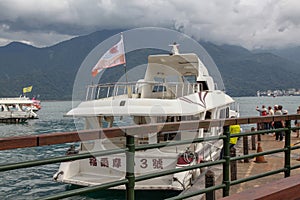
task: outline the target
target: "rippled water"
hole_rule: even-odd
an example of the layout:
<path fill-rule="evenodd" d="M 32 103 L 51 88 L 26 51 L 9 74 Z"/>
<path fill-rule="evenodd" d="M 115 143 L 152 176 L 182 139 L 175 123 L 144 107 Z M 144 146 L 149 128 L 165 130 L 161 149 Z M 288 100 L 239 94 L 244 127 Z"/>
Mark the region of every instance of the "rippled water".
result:
<path fill-rule="evenodd" d="M 57 171 L 59 164 L 53 164 L 42 166 L 16 170 L 0 173 L 0 200 L 36 199 L 40 197 L 71 189 L 70 185 L 66 184 L 58 183 L 52 181 L 53 174 Z M 0 137 L 37 134 L 42 134 L 52 132 L 71 131 L 76 129 L 75 125 L 72 118 L 62 117 L 66 112 L 70 110 L 72 106 L 72 102 L 67 101 L 61 102 L 42 102 L 42 108 L 39 112 L 39 119 L 31 120 L 26 124 L 0 124 Z M 47 158 L 64 155 L 65 151 L 69 146 L 69 144 L 41 147 L 0 151 L 0 164 Z M 300 96 L 294 97 L 240 97 L 234 99 L 239 103 L 241 116 L 257 116 L 258 112 L 255 110 L 256 106 L 261 106 L 263 104 L 267 106 L 271 105 L 280 104 L 291 113 L 296 113 L 297 108 L 300 104 Z M 116 199 L 124 199 L 125 195 L 124 191 L 104 191 L 96 193 L 69 198 L 70 199 L 78 199 L 82 200 L 101 199 L 109 200 Z M 136 192 L 137 199 L 161 199 L 166 198 L 167 192 Z M 83 125 L 82 121 L 79 121 L 79 129 L 82 129 Z M 246 126 L 245 128 L 251 128 Z M 167 195 L 173 195 L 169 193 Z"/>
<path fill-rule="evenodd" d="M 52 164 L 43 166 L 16 170 L 0 173 L 0 199 L 31 199 L 48 194 L 54 193 L 58 191 L 63 191 L 66 189 L 66 185 L 56 183 L 52 181 L 52 176 L 56 171 L 59 165 L 60 164 Z M 64 102 L 42 102 L 42 108 L 39 112 L 39 119 L 31 120 L 24 124 L 0 124 L 0 137 L 4 137 L 37 134 L 42 134 L 52 132 L 71 131 L 76 129 L 75 125 L 72 118 L 66 118 L 62 116 L 72 107 L 72 102 L 66 101 Z M 63 155 L 69 145 L 65 144 L 63 145 L 59 145 L 42 147 L 19 149 L 3 151 L 0 152 L 1 159 L 0 164 L 25 161 L 46 158 Z"/>

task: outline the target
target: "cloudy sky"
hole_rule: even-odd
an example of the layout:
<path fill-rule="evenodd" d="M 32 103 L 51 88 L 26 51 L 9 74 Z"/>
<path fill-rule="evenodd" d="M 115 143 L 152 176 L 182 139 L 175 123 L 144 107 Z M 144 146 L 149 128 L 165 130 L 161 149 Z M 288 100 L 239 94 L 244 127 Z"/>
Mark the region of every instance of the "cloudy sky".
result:
<path fill-rule="evenodd" d="M 123 0 L 0 0 L 0 46 L 5 45 L 12 41 L 19 41 L 40 47 L 49 46 L 64 40 L 80 35 L 88 34 L 98 30 L 119 28 L 126 29 L 150 26 L 170 28 L 181 31 L 198 40 L 200 39 L 219 44 L 225 43 L 239 45 L 243 46 L 249 49 L 260 48 L 277 48 L 294 45 L 300 45 L 300 0 L 131 0 L 127 1 Z"/>

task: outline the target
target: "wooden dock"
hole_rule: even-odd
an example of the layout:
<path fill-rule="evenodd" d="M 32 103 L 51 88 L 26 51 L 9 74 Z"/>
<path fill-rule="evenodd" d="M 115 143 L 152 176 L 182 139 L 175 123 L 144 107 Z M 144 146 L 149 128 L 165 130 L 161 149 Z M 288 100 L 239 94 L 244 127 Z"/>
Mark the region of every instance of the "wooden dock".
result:
<path fill-rule="evenodd" d="M 235 199 L 240 200 L 269 199 L 265 196 L 270 195 L 270 200 L 277 199 L 287 199 L 285 198 L 278 198 L 284 196 L 287 192 L 286 196 L 289 199 L 299 199 L 300 195 L 294 195 L 291 197 L 287 195 L 291 193 L 290 192 L 300 188 L 300 168 L 291 171 L 291 179 L 284 179 L 284 173 L 281 173 L 247 182 L 236 185 L 230 187 L 230 196 L 223 198 L 222 194 L 222 190 L 217 190 L 215 194 L 216 199 L 232 200 Z M 241 161 L 237 162 L 237 179 L 239 179 L 255 175 L 282 168 L 284 165 L 284 152 L 273 154 L 264 156 L 266 163 L 255 163 L 256 158 L 250 159 L 249 162 L 245 162 Z M 263 150 L 265 151 L 277 149 L 284 147 L 284 142 L 275 141 L 273 134 L 261 135 L 261 140 L 260 142 Z M 183 192 L 182 194 L 193 192 L 205 188 L 205 176 L 203 173 L 197 180 L 192 187 Z M 215 184 L 217 185 L 222 183 L 222 165 L 217 165 L 209 168 L 214 174 L 215 178 Z M 300 164 L 298 160 L 300 157 L 300 149 L 296 149 L 291 155 L 291 165 L 295 165 Z M 241 137 L 236 146 L 237 156 L 243 155 L 243 139 Z M 300 142 L 300 138 L 296 138 L 296 133 L 292 133 L 291 142 L 293 144 Z M 186 199 L 193 200 L 205 199 L 205 194 L 192 197 Z M 256 153 L 257 151 L 257 139 L 256 142 L 256 149 L 249 148 L 249 154 Z M 251 140 L 249 136 L 248 144 L 251 144 Z M 269 191 L 269 194 L 265 193 Z"/>

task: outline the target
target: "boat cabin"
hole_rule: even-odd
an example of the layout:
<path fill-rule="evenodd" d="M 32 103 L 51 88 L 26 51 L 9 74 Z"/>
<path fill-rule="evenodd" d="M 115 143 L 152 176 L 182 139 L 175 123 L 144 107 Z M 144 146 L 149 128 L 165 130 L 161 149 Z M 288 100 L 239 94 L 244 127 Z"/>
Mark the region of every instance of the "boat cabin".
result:
<path fill-rule="evenodd" d="M 142 79 L 136 82 L 103 84 L 97 85 L 89 85 L 86 96 L 86 100 L 109 98 L 109 97 L 114 98 L 122 97 L 122 95 L 126 95 L 129 98 L 144 98 L 167 99 L 175 99 L 184 96 L 202 91 L 214 90 L 215 86 L 212 78 L 204 65 L 195 53 L 179 54 L 177 50 L 175 54 L 151 55 L 148 58 L 148 64 L 144 79 Z"/>

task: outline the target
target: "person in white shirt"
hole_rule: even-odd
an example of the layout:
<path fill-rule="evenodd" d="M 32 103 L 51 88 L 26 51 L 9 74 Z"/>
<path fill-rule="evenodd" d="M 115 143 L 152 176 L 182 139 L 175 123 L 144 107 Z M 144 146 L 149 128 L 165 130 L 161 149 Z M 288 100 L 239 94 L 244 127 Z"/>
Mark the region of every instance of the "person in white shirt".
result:
<path fill-rule="evenodd" d="M 271 106 L 268 106 L 268 116 L 274 116 L 274 111 Z M 274 128 L 272 124 L 274 123 L 272 122 L 270 122 L 269 125 L 269 129 L 273 129 Z"/>

